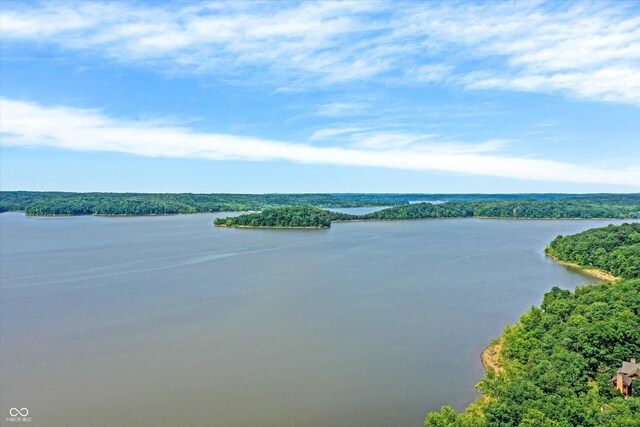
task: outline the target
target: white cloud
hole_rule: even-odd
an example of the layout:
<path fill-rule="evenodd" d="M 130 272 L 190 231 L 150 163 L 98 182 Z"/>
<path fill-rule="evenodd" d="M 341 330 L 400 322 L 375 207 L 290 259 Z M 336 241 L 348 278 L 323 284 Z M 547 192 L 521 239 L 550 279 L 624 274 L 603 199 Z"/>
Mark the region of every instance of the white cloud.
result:
<path fill-rule="evenodd" d="M 270 140 L 234 135 L 197 132 L 184 127 L 164 126 L 155 121 L 128 121 L 109 117 L 98 111 L 57 106 L 51 107 L 33 103 L 0 98 L 2 144 L 9 146 L 36 147 L 48 147 L 84 151 L 105 151 L 131 154 L 140 156 L 196 158 L 217 160 L 284 161 L 308 164 L 322 164 L 452 172 L 473 175 L 495 176 L 531 180 L 640 186 L 640 169 L 605 169 L 550 160 L 499 155 L 503 142 L 489 141 L 476 146 L 439 144 L 428 136 L 408 134 L 385 135 L 380 139 L 387 142 L 387 146 L 366 147 L 366 143 L 349 147 L 319 147 L 309 144 Z M 427 145 L 417 146 L 425 141 L 429 140 Z M 394 138 L 397 144 L 388 144 Z"/>
<path fill-rule="evenodd" d="M 25 41 L 56 44 L 65 48 L 94 52 L 127 63 L 147 63 L 157 69 L 188 73 L 208 73 L 245 83 L 270 84 L 291 90 L 312 85 L 331 85 L 354 80 L 372 80 L 405 84 L 444 82 L 472 89 L 505 89 L 536 92 L 556 92 L 583 99 L 640 104 L 640 10 L 634 2 L 489 2 L 485 3 L 429 2 L 402 3 L 354 1 L 292 2 L 137 3 L 117 2 L 58 2 L 38 4 L 6 3 L 0 16 L 0 29 L 4 42 Z"/>
<path fill-rule="evenodd" d="M 386 66 L 381 62 L 351 55 L 348 41 L 369 26 L 360 17 L 375 5 L 362 2 L 337 2 L 327 1 L 284 6 L 267 2 L 252 2 L 250 7 L 241 3 L 206 3 L 177 7 L 167 4 L 163 7 L 146 5 L 138 6 L 122 2 L 101 3 L 95 2 L 66 2 L 44 3 L 43 7 L 27 7 L 5 8 L 0 17 L 2 36 L 8 40 L 33 40 L 46 43 L 55 43 L 67 48 L 98 51 L 123 62 L 158 61 L 171 68 L 186 72 L 210 72 L 233 75 L 246 66 L 259 66 L 278 74 L 312 73 L 332 81 L 346 80 L 372 75 Z M 344 48 L 336 49 L 341 44 Z"/>
<path fill-rule="evenodd" d="M 498 88 L 503 89 L 514 89 L 531 92 L 565 91 L 581 98 L 617 102 L 640 103 L 640 70 L 610 67 L 586 72 L 562 72 L 544 75 L 540 74 L 521 75 L 506 77 L 475 74 L 469 74 L 463 79 L 469 88 L 484 89 Z"/>
<path fill-rule="evenodd" d="M 489 2 L 470 7 L 466 4 L 452 4 L 433 10 L 427 9 L 413 15 L 410 20 L 412 25 L 404 25 L 399 32 L 413 36 L 423 34 L 433 46 L 454 46 L 460 49 L 459 53 L 474 61 L 471 72 L 458 74 L 459 82 L 470 88 L 498 88 L 537 92 L 561 92 L 580 98 L 640 104 L 640 11 L 631 3 L 582 3 L 524 2 L 502 3 Z"/>

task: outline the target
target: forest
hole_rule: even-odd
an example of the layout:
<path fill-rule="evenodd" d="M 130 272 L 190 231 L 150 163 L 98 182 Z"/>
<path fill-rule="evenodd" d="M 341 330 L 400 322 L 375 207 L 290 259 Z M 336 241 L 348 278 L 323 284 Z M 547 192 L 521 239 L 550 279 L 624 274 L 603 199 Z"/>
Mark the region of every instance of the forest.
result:
<path fill-rule="evenodd" d="M 149 193 L 85 193 L 5 191 L 0 193 L 0 212 L 13 211 L 25 211 L 27 215 L 147 215 L 184 214 L 229 211 L 253 211 L 273 207 L 307 205 L 328 208 L 337 208 L 371 206 L 392 206 L 407 202 L 390 199 L 380 199 L 363 197 L 353 198 L 344 195 L 322 194 L 208 194 L 174 193 L 157 194 Z"/>
<path fill-rule="evenodd" d="M 577 218 L 583 219 L 598 218 L 614 218 L 623 219 L 640 217 L 640 196 L 599 196 L 540 200 L 534 199 L 458 201 L 437 204 L 429 203 L 416 203 L 403 205 L 381 210 L 370 214 L 358 216 L 358 219 L 389 220 L 464 217 L 510 218 L 531 219 L 554 219 Z"/>
<path fill-rule="evenodd" d="M 571 236 L 557 236 L 546 249 L 547 254 L 561 261 L 572 263 L 587 267 L 594 267 L 611 273 L 616 276 L 624 278 L 640 278 L 640 223 L 624 224 L 617 226 L 610 225 L 605 227 L 591 229 Z"/>
<path fill-rule="evenodd" d="M 241 194 L 145 193 L 90 193 L 3 191 L 0 195 L 0 212 L 13 211 L 23 211 L 28 215 L 148 215 L 181 214 L 230 211 L 253 211 L 277 207 L 309 205 L 322 208 L 342 208 L 371 206 L 392 207 L 372 214 L 359 216 L 333 215 L 333 220 L 376 220 L 466 217 L 533 218 L 638 218 L 640 214 L 640 194 L 595 194 L 587 195 L 565 194 L 377 194 L 358 193 L 338 194 Z"/>
<path fill-rule="evenodd" d="M 238 227 L 267 228 L 326 228 L 330 226 L 331 222 L 331 215 L 329 211 L 311 206 L 295 206 L 291 207 L 266 209 L 259 213 L 246 214 L 234 217 L 222 218 L 216 218 L 214 222 L 215 226 Z"/>
<path fill-rule="evenodd" d="M 632 388 L 632 396 L 627 400 L 610 386 L 610 381 L 623 360 L 640 359 L 640 279 L 625 279 L 620 281 L 579 287 L 573 292 L 555 287 L 545 295 L 540 308 L 532 307 L 514 326 L 507 326 L 497 342 L 500 346 L 499 364 L 503 369 L 499 372 L 489 369 L 484 378 L 476 387 L 484 394 L 463 413 L 458 413 L 446 405 L 441 411 L 428 414 L 424 424 L 429 427 L 556 427 L 584 426 L 625 427 L 640 426 L 640 385 Z M 606 265 L 632 265 L 637 273 L 639 254 L 635 242 L 638 224 L 626 224 L 589 230 L 573 236 L 559 237 L 551 244 L 564 253 L 582 255 L 581 260 L 598 260 L 604 252 L 605 258 L 618 250 L 615 263 Z"/>

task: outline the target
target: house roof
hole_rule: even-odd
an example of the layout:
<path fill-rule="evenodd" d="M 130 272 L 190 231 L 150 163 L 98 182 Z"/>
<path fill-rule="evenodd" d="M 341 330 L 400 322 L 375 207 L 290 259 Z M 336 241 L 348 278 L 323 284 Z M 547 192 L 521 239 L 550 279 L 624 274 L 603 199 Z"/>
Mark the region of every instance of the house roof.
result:
<path fill-rule="evenodd" d="M 640 376 L 640 364 L 636 363 L 633 363 L 624 361 L 621 368 L 616 372 L 619 374 L 623 374 L 623 375 L 632 377 L 635 376 Z"/>
<path fill-rule="evenodd" d="M 619 376 L 622 377 L 622 380 L 625 385 L 630 386 L 634 380 L 640 378 L 640 364 L 636 363 L 629 362 L 623 361 L 621 368 L 618 369 L 616 376 L 611 379 L 611 382 L 615 384 Z"/>

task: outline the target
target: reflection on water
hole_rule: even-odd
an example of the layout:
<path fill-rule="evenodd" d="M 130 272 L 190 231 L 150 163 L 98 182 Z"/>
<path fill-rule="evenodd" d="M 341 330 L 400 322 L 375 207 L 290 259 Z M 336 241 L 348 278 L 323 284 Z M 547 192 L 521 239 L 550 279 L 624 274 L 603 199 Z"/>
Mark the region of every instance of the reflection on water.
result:
<path fill-rule="evenodd" d="M 543 248 L 553 237 L 603 225 L 611 221 L 509 221 L 466 219 L 356 223 L 339 223 L 323 231 L 223 229 L 210 226 L 215 215 L 121 218 L 87 217 L 61 218 L 28 218 L 21 214 L 0 214 L 0 361 L 2 414 L 12 407 L 28 407 L 33 425 L 181 425 L 322 426 L 333 425 L 400 426 L 421 425 L 426 412 L 451 402 L 461 408 L 477 396 L 473 387 L 483 374 L 478 354 L 487 343 L 531 305 L 539 303 L 544 292 L 554 285 L 571 288 L 590 279 L 557 265 L 544 257 Z"/>

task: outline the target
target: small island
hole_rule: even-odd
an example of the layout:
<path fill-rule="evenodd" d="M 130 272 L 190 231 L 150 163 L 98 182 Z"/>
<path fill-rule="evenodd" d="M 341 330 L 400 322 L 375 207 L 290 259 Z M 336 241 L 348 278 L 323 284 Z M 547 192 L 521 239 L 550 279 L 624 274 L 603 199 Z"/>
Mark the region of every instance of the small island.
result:
<path fill-rule="evenodd" d="M 266 209 L 258 213 L 250 213 L 234 217 L 220 218 L 216 218 L 214 222 L 214 226 L 227 227 L 250 228 L 271 228 L 316 229 L 328 228 L 331 224 L 332 215 L 329 211 L 311 206 L 290 206 L 292 207 L 274 208 Z"/>

